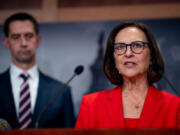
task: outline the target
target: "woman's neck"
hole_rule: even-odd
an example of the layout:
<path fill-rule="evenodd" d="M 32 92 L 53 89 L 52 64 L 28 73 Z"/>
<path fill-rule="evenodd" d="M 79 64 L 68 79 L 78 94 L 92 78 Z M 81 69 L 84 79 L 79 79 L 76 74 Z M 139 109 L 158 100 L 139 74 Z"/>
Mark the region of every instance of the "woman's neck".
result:
<path fill-rule="evenodd" d="M 140 77 L 134 78 L 128 78 L 124 77 L 123 79 L 123 83 L 122 90 L 128 92 L 126 91 L 132 92 L 138 94 L 139 92 L 139 94 L 147 92 L 147 91 L 149 87 L 148 80 L 147 81 L 147 76 L 145 75 Z"/>
<path fill-rule="evenodd" d="M 122 95 L 123 110 L 124 114 L 124 118 L 140 118 L 140 117 L 143 107 L 148 90 L 149 86 L 147 79 L 147 76 L 140 76 L 142 77 L 132 78 L 123 78 Z"/>

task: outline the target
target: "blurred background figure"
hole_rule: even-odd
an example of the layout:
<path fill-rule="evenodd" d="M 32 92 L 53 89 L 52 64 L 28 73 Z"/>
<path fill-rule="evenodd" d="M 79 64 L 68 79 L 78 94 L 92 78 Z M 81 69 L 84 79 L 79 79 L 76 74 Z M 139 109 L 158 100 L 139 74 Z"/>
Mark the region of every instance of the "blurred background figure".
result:
<path fill-rule="evenodd" d="M 105 36 L 105 32 L 103 31 L 101 31 L 99 35 L 97 43 L 98 47 L 97 54 L 96 58 L 94 62 L 90 67 L 91 72 L 92 76 L 92 79 L 88 93 L 91 93 L 103 90 L 104 89 L 108 89 L 112 87 L 112 86 L 108 81 L 108 79 L 106 79 L 102 69 L 103 65 L 104 49 L 103 43 L 105 39 L 104 40 Z"/>
<path fill-rule="evenodd" d="M 39 27 L 37 22 L 34 17 L 29 14 L 25 13 L 16 13 L 7 18 L 4 24 L 4 31 L 5 37 L 3 42 L 6 48 L 10 51 L 11 55 L 12 63 L 8 69 L 4 73 L 0 74 L 0 117 L 5 118 L 10 124 L 14 128 L 18 128 L 22 129 L 29 128 L 69 128 L 74 126 L 75 119 L 74 118 L 74 114 L 70 88 L 64 84 L 42 73 L 38 68 L 36 61 L 36 51 L 39 46 L 41 41 L 41 37 L 39 35 Z M 47 109 L 47 106 L 53 99 L 58 93 L 58 97 Z"/>

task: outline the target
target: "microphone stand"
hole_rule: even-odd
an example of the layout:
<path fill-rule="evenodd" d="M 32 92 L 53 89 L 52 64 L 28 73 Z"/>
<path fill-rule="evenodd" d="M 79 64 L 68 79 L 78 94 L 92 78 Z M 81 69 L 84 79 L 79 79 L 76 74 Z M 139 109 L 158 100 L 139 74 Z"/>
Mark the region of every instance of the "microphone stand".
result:
<path fill-rule="evenodd" d="M 42 110 L 37 118 L 35 125 L 35 128 L 38 128 L 39 126 L 39 121 L 43 113 L 47 110 L 50 105 L 54 103 L 54 101 L 58 98 L 60 91 L 58 91 L 53 99 L 45 106 L 43 110 Z M 71 81 L 77 74 L 74 74 L 64 85 L 61 89 L 64 89 L 66 86 L 67 88 L 67 86 Z"/>

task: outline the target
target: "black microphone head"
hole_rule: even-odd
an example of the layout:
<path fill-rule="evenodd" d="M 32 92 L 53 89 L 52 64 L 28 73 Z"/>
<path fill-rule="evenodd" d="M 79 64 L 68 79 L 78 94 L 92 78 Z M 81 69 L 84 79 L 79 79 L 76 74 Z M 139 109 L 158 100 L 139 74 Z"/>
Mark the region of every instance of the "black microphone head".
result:
<path fill-rule="evenodd" d="M 76 67 L 74 71 L 76 75 L 79 75 L 83 72 L 84 68 L 82 65 L 80 65 Z"/>

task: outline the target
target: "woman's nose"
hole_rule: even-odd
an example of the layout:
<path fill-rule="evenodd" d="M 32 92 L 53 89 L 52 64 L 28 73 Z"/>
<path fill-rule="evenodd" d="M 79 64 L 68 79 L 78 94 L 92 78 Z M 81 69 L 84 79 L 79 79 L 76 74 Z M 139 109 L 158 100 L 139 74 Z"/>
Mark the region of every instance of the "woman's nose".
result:
<path fill-rule="evenodd" d="M 126 57 L 129 57 L 133 55 L 133 53 L 130 46 L 127 46 L 127 48 L 125 54 Z"/>

